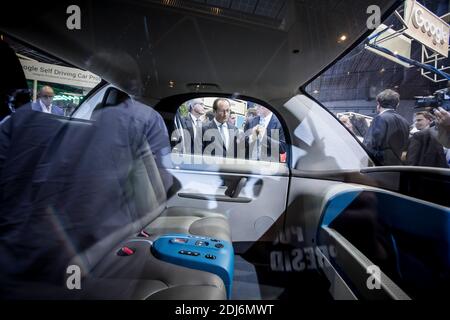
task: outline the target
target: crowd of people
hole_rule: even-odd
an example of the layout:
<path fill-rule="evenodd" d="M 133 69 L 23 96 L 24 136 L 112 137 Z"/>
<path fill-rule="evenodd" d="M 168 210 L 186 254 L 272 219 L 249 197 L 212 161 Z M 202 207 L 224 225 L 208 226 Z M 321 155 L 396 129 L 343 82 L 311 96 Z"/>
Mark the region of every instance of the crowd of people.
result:
<path fill-rule="evenodd" d="M 377 95 L 377 113 L 367 131 L 363 137 L 358 135 L 351 120 L 348 116 L 343 116 L 339 117 L 340 121 L 361 140 L 376 161 L 381 165 L 404 165 L 449 168 L 450 160 L 450 113 L 442 108 L 426 108 L 415 113 L 414 118 L 413 128 L 411 129 L 410 123 L 403 117 L 396 110 L 400 102 L 400 95 L 396 92 L 390 89 L 386 89 Z"/>
<path fill-rule="evenodd" d="M 183 143 L 184 152 L 214 156 L 281 162 L 286 162 L 286 142 L 281 123 L 271 111 L 263 106 L 256 104 L 254 108 L 247 109 L 245 121 L 241 127 L 237 128 L 237 114 L 231 110 L 231 100 L 224 98 L 218 98 L 213 101 L 212 110 L 206 111 L 203 99 L 195 99 L 188 101 L 188 116 L 180 117 L 181 131 L 180 138 Z"/>

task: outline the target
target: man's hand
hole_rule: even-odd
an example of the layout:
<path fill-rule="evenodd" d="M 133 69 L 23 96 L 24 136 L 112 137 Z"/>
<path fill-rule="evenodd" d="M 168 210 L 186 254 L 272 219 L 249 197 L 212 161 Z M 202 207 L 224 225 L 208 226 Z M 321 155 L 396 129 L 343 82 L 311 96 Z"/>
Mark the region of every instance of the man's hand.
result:
<path fill-rule="evenodd" d="M 263 133 L 265 129 L 263 126 L 259 125 L 258 125 L 253 128 L 253 132 L 251 132 L 255 135 L 260 136 L 262 133 L 263 135 Z"/>
<path fill-rule="evenodd" d="M 434 113 L 436 117 L 436 121 L 440 127 L 446 127 L 446 129 L 450 129 L 450 113 L 442 108 L 443 107 L 439 107 Z"/>
<path fill-rule="evenodd" d="M 445 148 L 450 148 L 450 113 L 442 108 L 440 106 L 434 113 L 436 117 L 436 121 L 438 125 L 438 134 L 437 138 L 440 144 L 441 143 Z"/>

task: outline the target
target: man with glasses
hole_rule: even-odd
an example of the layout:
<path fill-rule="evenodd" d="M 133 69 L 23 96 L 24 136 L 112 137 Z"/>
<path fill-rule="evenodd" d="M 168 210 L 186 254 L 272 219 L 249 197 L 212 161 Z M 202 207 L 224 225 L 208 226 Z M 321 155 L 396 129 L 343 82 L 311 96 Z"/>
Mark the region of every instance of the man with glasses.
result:
<path fill-rule="evenodd" d="M 205 111 L 203 99 L 198 98 L 188 101 L 189 112 L 186 117 L 181 118 L 181 125 L 183 130 L 185 130 L 184 136 L 184 140 L 185 148 L 189 153 L 193 153 L 200 154 L 202 151 L 202 127 L 204 122 L 206 110 Z"/>
<path fill-rule="evenodd" d="M 38 111 L 44 112 L 45 113 L 49 113 L 57 115 L 64 115 L 64 113 L 62 109 L 55 105 L 53 105 L 54 92 L 52 88 L 49 86 L 43 86 L 40 90 L 38 94 L 38 99 L 34 102 L 33 102 L 31 106 L 33 110 Z"/>

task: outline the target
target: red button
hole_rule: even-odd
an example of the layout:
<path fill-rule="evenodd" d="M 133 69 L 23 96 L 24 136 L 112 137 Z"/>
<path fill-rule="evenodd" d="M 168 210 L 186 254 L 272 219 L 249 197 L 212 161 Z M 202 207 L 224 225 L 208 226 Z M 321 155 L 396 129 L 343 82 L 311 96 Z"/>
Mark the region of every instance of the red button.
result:
<path fill-rule="evenodd" d="M 134 250 L 130 249 L 132 248 L 126 247 L 122 247 L 121 250 L 124 255 L 129 256 L 134 254 Z"/>

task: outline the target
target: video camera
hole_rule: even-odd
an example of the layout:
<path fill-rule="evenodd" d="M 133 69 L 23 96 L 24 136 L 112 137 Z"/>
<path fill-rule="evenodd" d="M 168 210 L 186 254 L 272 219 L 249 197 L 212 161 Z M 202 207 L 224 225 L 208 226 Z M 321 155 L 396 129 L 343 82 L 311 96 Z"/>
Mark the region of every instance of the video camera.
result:
<path fill-rule="evenodd" d="M 441 107 L 447 111 L 450 111 L 450 91 L 449 87 L 444 89 L 438 90 L 433 93 L 433 95 L 429 96 L 421 96 L 415 97 L 416 99 L 416 104 L 415 108 L 433 108 L 430 111 L 432 114 L 436 108 Z"/>

